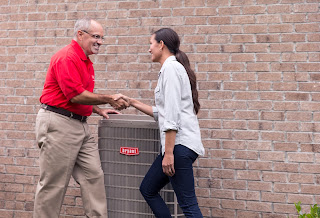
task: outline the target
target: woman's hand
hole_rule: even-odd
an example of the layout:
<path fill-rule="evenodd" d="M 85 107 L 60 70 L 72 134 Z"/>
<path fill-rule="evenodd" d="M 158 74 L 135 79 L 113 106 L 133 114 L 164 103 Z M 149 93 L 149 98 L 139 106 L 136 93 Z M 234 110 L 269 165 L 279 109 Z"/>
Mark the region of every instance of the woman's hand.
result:
<path fill-rule="evenodd" d="M 113 95 L 113 100 L 118 101 L 122 99 L 129 105 L 127 106 L 131 106 L 130 101 L 131 99 L 127 96 L 124 95 L 120 93 L 118 94 Z"/>
<path fill-rule="evenodd" d="M 112 99 L 111 98 L 110 104 L 114 109 L 121 110 L 125 109 L 130 106 L 129 99 L 127 96 L 123 95 L 121 93 L 117 94 L 111 95 Z"/>
<path fill-rule="evenodd" d="M 174 157 L 173 153 L 171 154 L 166 154 L 166 152 L 162 161 L 162 165 L 163 171 L 166 175 L 171 177 L 174 176 L 175 172 L 174 165 Z"/>

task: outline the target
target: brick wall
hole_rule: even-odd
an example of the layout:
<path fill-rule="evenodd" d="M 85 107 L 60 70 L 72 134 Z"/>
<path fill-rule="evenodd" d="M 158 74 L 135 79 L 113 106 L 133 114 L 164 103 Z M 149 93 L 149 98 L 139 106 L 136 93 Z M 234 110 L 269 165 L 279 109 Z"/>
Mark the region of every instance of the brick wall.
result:
<path fill-rule="evenodd" d="M 199 91 L 202 107 L 199 117 L 206 154 L 195 162 L 196 189 L 200 206 L 205 217 L 235 217 L 284 218 L 295 214 L 294 202 L 303 201 L 305 212 L 310 204 L 319 203 L 320 197 L 320 132 L 320 100 L 319 71 L 320 67 L 319 0 L 135 0 L 98 0 L 79 2 L 75 0 L 0 0 L 0 210 L 0 217 L 31 217 L 35 187 L 39 175 L 38 160 L 39 151 L 36 147 L 34 132 L 35 117 L 39 107 L 38 99 L 41 93 L 50 57 L 59 49 L 70 42 L 73 34 L 73 26 L 76 19 L 85 15 L 95 18 L 106 27 L 106 44 L 99 55 L 92 57 L 96 71 L 96 92 L 109 94 L 121 92 L 151 104 L 160 64 L 152 64 L 148 53 L 150 32 L 163 27 L 173 27 L 181 37 L 182 48 L 189 56 L 192 66 L 197 73 Z M 84 216 L 79 188 L 72 179 L 61 213 L 66 217 Z M 93 116 L 89 122 L 96 137 L 98 117 Z M 127 109 L 122 113 L 138 113 L 132 109 Z"/>

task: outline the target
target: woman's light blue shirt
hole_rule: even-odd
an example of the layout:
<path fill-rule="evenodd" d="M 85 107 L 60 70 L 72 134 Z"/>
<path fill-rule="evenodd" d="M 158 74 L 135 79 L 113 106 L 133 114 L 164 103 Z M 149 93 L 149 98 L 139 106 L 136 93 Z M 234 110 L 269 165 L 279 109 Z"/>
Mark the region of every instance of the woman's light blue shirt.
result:
<path fill-rule="evenodd" d="M 176 130 L 177 132 L 175 141 L 175 145 L 179 144 L 183 145 L 194 151 L 199 155 L 204 155 L 204 148 L 201 139 L 200 129 L 197 117 L 194 111 L 190 81 L 186 71 L 182 64 L 177 61 L 175 56 L 171 56 L 167 58 L 162 66 L 160 71 L 157 85 L 154 91 L 155 97 L 155 107 L 153 107 L 154 120 L 158 121 L 159 126 L 162 150 L 163 155 L 165 151 L 165 132 L 169 130 Z"/>

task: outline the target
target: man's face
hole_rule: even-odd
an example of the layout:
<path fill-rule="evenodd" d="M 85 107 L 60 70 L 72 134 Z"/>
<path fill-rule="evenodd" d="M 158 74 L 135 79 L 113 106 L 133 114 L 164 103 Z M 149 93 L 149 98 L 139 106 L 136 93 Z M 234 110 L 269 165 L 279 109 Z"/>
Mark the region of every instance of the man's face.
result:
<path fill-rule="evenodd" d="M 103 42 L 103 38 L 104 32 L 102 27 L 99 23 L 95 21 L 91 21 L 91 24 L 89 30 L 79 30 L 78 35 L 79 33 L 79 38 L 80 42 L 78 41 L 79 44 L 82 48 L 87 57 L 88 56 L 92 54 L 98 54 L 99 50 L 100 47 Z"/>

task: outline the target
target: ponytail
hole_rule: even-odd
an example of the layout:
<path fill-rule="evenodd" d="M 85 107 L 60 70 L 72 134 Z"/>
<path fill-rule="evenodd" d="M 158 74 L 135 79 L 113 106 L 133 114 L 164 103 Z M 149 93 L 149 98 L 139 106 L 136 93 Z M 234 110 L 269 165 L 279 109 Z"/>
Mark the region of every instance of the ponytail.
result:
<path fill-rule="evenodd" d="M 177 50 L 175 54 L 177 61 L 181 63 L 184 67 L 185 68 L 188 75 L 191 87 L 193 103 L 194 105 L 194 111 L 195 111 L 197 115 L 200 109 L 200 104 L 198 98 L 198 93 L 196 81 L 196 76 L 193 70 L 191 69 L 189 60 L 186 54 L 182 51 L 178 49 Z"/>

